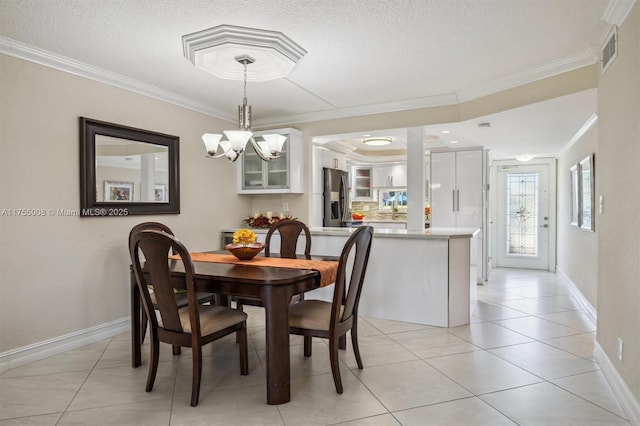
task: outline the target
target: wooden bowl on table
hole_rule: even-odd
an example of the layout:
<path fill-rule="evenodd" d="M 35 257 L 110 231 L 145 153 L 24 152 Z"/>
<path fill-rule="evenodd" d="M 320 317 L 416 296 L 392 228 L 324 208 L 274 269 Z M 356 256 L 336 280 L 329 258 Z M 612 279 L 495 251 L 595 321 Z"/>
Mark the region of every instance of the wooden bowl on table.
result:
<path fill-rule="evenodd" d="M 254 257 L 261 251 L 265 248 L 263 243 L 252 243 L 247 245 L 233 244 L 228 244 L 223 247 L 240 260 L 250 260 Z"/>

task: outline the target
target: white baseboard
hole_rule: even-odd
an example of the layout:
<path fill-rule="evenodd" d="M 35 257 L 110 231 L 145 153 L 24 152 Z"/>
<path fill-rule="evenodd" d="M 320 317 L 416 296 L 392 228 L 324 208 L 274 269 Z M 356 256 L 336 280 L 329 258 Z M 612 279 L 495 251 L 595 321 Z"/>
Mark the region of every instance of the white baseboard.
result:
<path fill-rule="evenodd" d="M 619 374 L 602 348 L 596 340 L 594 347 L 594 356 L 600 367 L 605 379 L 611 388 L 617 400 L 624 412 L 630 424 L 636 426 L 640 425 L 640 404 L 635 398 L 631 391 Z"/>
<path fill-rule="evenodd" d="M 10 369 L 68 351 L 92 343 L 126 332 L 130 330 L 130 318 L 126 317 L 118 320 L 68 334 L 2 353 L 0 353 L 0 374 Z"/>
<path fill-rule="evenodd" d="M 571 279 L 556 265 L 556 273 L 560 275 L 567 281 L 569 289 L 572 294 L 577 300 L 581 307 L 594 325 L 597 325 L 597 311 L 591 304 L 584 296 L 583 294 Z"/>
<path fill-rule="evenodd" d="M 594 356 L 600 367 L 604 377 L 632 426 L 640 426 L 640 405 L 624 381 L 619 374 L 602 348 L 596 340 L 594 343 Z M 597 325 L 597 311 L 584 296 L 577 286 L 563 272 L 558 266 L 555 271 L 567 281 L 569 289 L 589 318 L 593 323 Z"/>

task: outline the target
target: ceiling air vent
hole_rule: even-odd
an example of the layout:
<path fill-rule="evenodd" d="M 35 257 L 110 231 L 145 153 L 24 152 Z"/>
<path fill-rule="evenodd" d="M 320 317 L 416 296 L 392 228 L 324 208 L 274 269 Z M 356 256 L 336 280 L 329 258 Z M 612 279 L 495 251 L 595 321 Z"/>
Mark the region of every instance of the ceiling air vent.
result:
<path fill-rule="evenodd" d="M 613 61 L 617 55 L 617 27 L 614 26 L 610 33 L 608 35 L 602 49 L 601 53 L 602 73 L 604 73 L 608 67 Z"/>

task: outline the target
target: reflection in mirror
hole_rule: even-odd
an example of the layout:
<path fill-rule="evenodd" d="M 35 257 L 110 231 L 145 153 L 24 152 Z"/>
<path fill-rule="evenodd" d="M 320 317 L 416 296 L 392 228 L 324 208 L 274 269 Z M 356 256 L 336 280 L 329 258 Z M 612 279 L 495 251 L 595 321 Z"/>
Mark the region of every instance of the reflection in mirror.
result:
<path fill-rule="evenodd" d="M 571 183 L 571 225 L 576 226 L 580 226 L 580 220 L 579 218 L 580 214 L 579 191 L 580 186 L 579 182 L 578 173 L 578 164 L 574 164 L 570 169 Z"/>
<path fill-rule="evenodd" d="M 80 137 L 81 171 L 80 190 L 81 216 L 115 216 L 145 214 L 180 214 L 179 173 L 179 137 L 80 117 Z"/>
<path fill-rule="evenodd" d="M 168 202 L 168 147 L 101 135 L 96 135 L 95 141 L 96 149 L 96 180 L 97 202 L 124 201 L 162 203 Z"/>
<path fill-rule="evenodd" d="M 581 228 L 592 231 L 594 230 L 594 223 L 593 219 L 594 209 L 594 190 L 593 159 L 592 154 L 580 161 L 581 189 Z"/>

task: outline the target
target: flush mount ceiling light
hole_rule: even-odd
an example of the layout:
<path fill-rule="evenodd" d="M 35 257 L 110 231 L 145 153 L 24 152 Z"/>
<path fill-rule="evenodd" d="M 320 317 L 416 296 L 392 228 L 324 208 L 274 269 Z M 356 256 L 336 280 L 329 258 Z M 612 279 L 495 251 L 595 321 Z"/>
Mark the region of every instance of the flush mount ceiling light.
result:
<path fill-rule="evenodd" d="M 390 144 L 392 142 L 392 138 L 390 137 L 365 137 L 367 138 L 363 138 L 363 143 L 367 145 L 374 146 L 382 146 Z"/>
<path fill-rule="evenodd" d="M 202 137 L 209 158 L 218 158 L 224 156 L 230 161 L 236 161 L 250 140 L 257 155 L 264 161 L 270 161 L 279 157 L 287 137 L 277 134 L 262 135 L 260 142 L 255 139 L 251 130 L 251 107 L 247 102 L 246 88 L 248 80 L 255 81 L 265 81 L 284 77 L 290 73 L 300 59 L 305 55 L 306 51 L 280 32 L 270 31 L 226 25 L 221 25 L 216 27 L 183 36 L 183 54 L 198 68 L 207 71 L 220 78 L 234 80 L 243 80 L 244 84 L 243 104 L 238 106 L 239 130 L 222 131 L 228 140 L 222 140 L 223 135 L 218 133 L 205 133 Z M 249 74 L 246 66 L 257 62 L 258 66 L 252 66 L 252 70 Z"/>
<path fill-rule="evenodd" d="M 534 158 L 533 157 L 532 155 L 519 155 L 521 156 L 516 156 L 516 160 L 522 162 L 527 162 Z"/>

